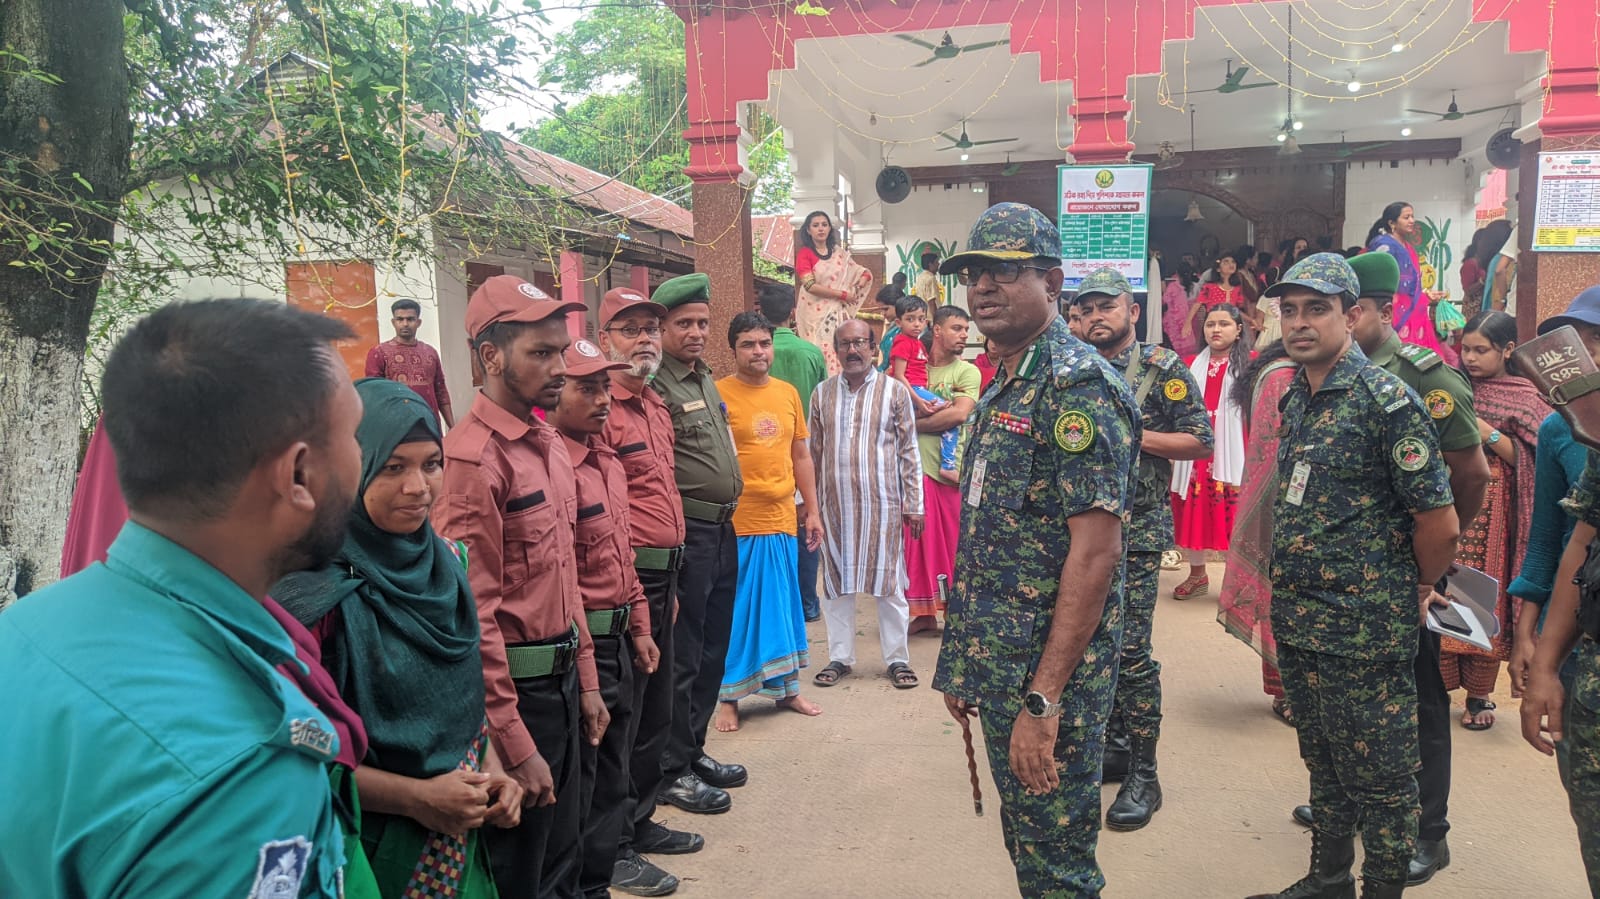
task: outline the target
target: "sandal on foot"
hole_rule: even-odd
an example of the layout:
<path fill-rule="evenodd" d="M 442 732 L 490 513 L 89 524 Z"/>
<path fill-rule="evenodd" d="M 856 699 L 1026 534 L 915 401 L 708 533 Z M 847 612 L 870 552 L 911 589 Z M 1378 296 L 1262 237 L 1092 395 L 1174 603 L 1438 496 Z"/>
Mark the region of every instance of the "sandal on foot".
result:
<path fill-rule="evenodd" d="M 1493 712 L 1496 708 L 1495 702 L 1468 697 L 1466 701 L 1466 713 L 1462 720 L 1462 726 L 1466 729 L 1472 731 L 1484 731 L 1489 729 L 1493 726 L 1495 719 Z M 1487 722 L 1480 722 L 1480 717 L 1486 714 L 1489 716 Z"/>
<path fill-rule="evenodd" d="M 909 689 L 917 687 L 919 683 L 917 676 L 908 664 L 897 662 L 888 666 L 888 676 L 895 688 L 900 689 Z"/>
<path fill-rule="evenodd" d="M 1290 726 L 1294 726 L 1293 716 L 1286 699 L 1282 697 L 1279 697 L 1274 699 L 1271 705 L 1271 710 L 1275 716 Z"/>
<path fill-rule="evenodd" d="M 815 674 L 813 680 L 816 685 L 826 687 L 833 686 L 843 677 L 851 672 L 850 666 L 834 660 Z"/>
<path fill-rule="evenodd" d="M 1191 576 L 1179 584 L 1173 591 L 1174 599 L 1185 600 L 1193 597 L 1206 595 L 1209 591 L 1209 579 L 1207 575 L 1196 577 Z"/>

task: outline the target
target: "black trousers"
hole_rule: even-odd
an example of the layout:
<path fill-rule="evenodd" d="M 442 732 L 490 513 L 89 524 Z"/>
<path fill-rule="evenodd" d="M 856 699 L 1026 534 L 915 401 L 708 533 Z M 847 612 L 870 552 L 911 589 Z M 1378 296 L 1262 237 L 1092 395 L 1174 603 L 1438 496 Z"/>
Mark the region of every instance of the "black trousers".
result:
<path fill-rule="evenodd" d="M 1440 671 L 1440 636 L 1426 628 L 1420 628 L 1419 649 L 1415 659 L 1415 675 L 1418 697 L 1418 736 L 1421 764 L 1418 780 L 1421 814 L 1418 839 L 1436 841 L 1444 838 L 1450 829 L 1447 814 L 1451 780 L 1451 701 Z"/>
<path fill-rule="evenodd" d="M 562 675 L 517 681 L 518 711 L 539 752 L 552 771 L 557 801 L 553 806 L 525 806 L 519 826 L 509 829 L 485 827 L 481 832 L 489 850 L 493 877 L 502 899 L 575 899 L 579 894 L 579 831 L 581 816 L 581 781 L 579 692 L 576 668 Z"/>
<path fill-rule="evenodd" d="M 591 746 L 587 740 L 582 741 L 582 819 L 581 831 L 582 859 L 580 884 L 583 895 L 595 899 L 607 899 L 613 868 L 618 850 L 629 787 L 629 764 L 634 728 L 634 683 L 636 673 L 630 641 L 625 635 L 594 636 L 595 663 L 600 685 L 600 695 L 610 715 L 610 722 L 599 746 Z"/>
<path fill-rule="evenodd" d="M 663 776 L 668 783 L 689 772 L 690 764 L 703 755 L 706 733 L 718 696 L 725 667 L 738 575 L 738 551 L 732 522 L 717 524 L 687 518 L 684 565 L 679 577 L 678 616 L 674 631 L 675 653 L 673 672 L 675 696 L 671 734 L 662 762 Z"/>
<path fill-rule="evenodd" d="M 637 573 L 649 606 L 653 637 L 661 654 L 655 674 L 647 676 L 635 670 L 631 741 L 629 789 L 625 799 L 619 843 L 623 849 L 632 846 L 636 829 L 650 820 L 656 810 L 656 796 L 663 785 L 662 758 L 670 736 L 674 707 L 674 632 L 672 610 L 677 584 L 677 572 L 638 569 Z"/>

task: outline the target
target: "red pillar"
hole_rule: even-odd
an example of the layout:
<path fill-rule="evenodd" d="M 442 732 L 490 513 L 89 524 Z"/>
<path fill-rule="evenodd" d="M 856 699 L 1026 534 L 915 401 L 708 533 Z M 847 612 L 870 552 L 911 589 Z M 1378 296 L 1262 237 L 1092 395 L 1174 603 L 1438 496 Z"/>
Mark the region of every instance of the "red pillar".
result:
<path fill-rule="evenodd" d="M 629 276 L 629 286 L 634 290 L 647 296 L 650 292 L 649 275 L 649 269 L 641 264 L 630 265 Z"/>
<path fill-rule="evenodd" d="M 584 288 L 585 269 L 583 256 L 580 252 L 572 250 L 562 250 L 560 257 L 560 292 L 562 301 L 579 303 L 587 305 Z M 570 335 L 575 339 L 588 336 L 588 312 L 572 312 L 567 314 L 567 323 Z"/>

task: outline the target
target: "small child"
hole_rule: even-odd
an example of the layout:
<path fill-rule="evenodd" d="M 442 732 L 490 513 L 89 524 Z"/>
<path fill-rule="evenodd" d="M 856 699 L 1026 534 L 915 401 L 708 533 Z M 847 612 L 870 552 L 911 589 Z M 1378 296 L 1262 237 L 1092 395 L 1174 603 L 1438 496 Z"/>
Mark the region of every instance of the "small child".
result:
<path fill-rule="evenodd" d="M 891 376 L 911 389 L 913 395 L 925 404 L 923 415 L 944 408 L 949 403 L 927 389 L 928 381 L 927 368 L 928 352 L 922 338 L 928 322 L 927 303 L 921 299 L 911 296 L 898 301 L 896 322 L 899 332 L 894 338 L 889 356 Z M 959 483 L 957 450 L 960 426 L 947 429 L 940 437 L 940 475 L 948 482 Z"/>

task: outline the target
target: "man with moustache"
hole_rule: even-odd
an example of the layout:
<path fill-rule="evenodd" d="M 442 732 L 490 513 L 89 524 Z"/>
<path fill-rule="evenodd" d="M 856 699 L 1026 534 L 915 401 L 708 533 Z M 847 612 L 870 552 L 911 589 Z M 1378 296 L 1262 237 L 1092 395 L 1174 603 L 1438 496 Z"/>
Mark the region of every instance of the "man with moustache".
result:
<path fill-rule="evenodd" d="M 472 295 L 466 313 L 467 332 L 485 379 L 468 413 L 444 440 L 446 463 L 443 495 L 435 507 L 436 529 L 447 539 L 467 544 L 468 576 L 478 605 L 489 730 L 509 774 L 526 788 L 529 806 L 516 828 L 486 832 L 496 884 L 502 897 L 574 896 L 579 892 L 581 795 L 580 725 L 588 744 L 598 747 L 609 720 L 595 666 L 594 649 L 579 588 L 574 542 L 578 511 L 573 465 L 559 433 L 532 413 L 534 408 L 554 410 L 564 388 L 564 351 L 570 343 L 564 315 L 585 307 L 551 299 L 535 286 L 513 275 L 488 278 Z"/>
<path fill-rule="evenodd" d="M 641 854 L 680 854 L 698 851 L 705 843 L 699 835 L 669 829 L 651 820 L 663 779 L 661 761 L 672 724 L 674 652 L 672 615 L 686 527 L 676 482 L 671 415 L 658 393 L 646 387 L 661 363 L 660 321 L 665 309 L 628 287 L 609 290 L 601 301 L 599 345 L 611 361 L 625 363 L 628 367 L 610 372 L 612 402 L 603 438 L 616 452 L 625 472 L 629 509 L 629 535 L 633 550 L 633 565 L 647 601 L 652 635 L 660 655 L 656 673 L 635 676 L 628 793 L 624 800 L 620 844 L 610 883 L 613 890 L 641 896 L 667 896 L 677 889 L 678 880 Z"/>
<path fill-rule="evenodd" d="M 677 595 L 677 615 L 674 626 L 674 704 L 672 728 L 662 763 L 664 785 L 658 799 L 693 814 L 723 813 L 732 807 L 727 789 L 745 784 L 748 774 L 742 766 L 722 764 L 704 754 L 706 734 L 719 694 L 730 634 L 738 574 L 738 549 L 732 521 L 743 486 L 727 413 L 709 366 L 702 359 L 710 327 L 710 278 L 700 272 L 663 281 L 651 299 L 667 310 L 662 323 L 663 360 L 651 386 L 666 403 L 673 422 L 675 475 L 686 523 L 684 554 Z"/>
<path fill-rule="evenodd" d="M 345 861 L 362 850 L 345 844 L 329 782 L 329 765 L 342 749 L 333 724 L 276 665 L 299 665 L 291 638 L 263 605 L 268 589 L 285 574 L 326 564 L 340 547 L 359 481 L 361 402 L 330 342 L 353 336 L 341 322 L 278 303 L 235 299 L 170 304 L 142 319 L 116 344 L 102 377 L 104 419 L 129 517 L 104 561 L 20 600 L 0 617 L 0 675 L 11 688 L 6 713 L 11 732 L 0 773 L 7 811 L 0 823 L 0 895 L 21 896 L 279 895 L 333 897 L 342 893 Z"/>
<path fill-rule="evenodd" d="M 1301 368 L 1283 395 L 1278 468 L 1281 481 L 1274 506 L 1271 616 L 1286 699 L 1293 710 L 1300 751 L 1309 773 L 1315 822 L 1309 875 L 1281 892 L 1251 899 L 1308 899 L 1353 897 L 1354 834 L 1361 826 L 1364 854 L 1362 896 L 1371 899 L 1401 897 L 1415 849 L 1418 817 L 1417 690 L 1413 664 L 1420 622 L 1436 596 L 1434 586 L 1454 557 L 1459 530 L 1446 470 L 1430 419 L 1416 395 L 1400 379 L 1371 363 L 1352 339 L 1361 285 L 1351 267 L 1337 254 L 1317 253 L 1295 264 L 1265 294 L 1278 299 L 1286 351 Z"/>
<path fill-rule="evenodd" d="M 548 414 L 548 422 L 560 432 L 574 469 L 577 491 L 576 557 L 578 582 L 595 651 L 595 667 L 610 722 L 600 744 L 582 749 L 581 895 L 598 899 L 607 898 L 618 851 L 629 781 L 629 754 L 634 736 L 634 677 L 649 677 L 655 670 L 660 656 L 652 638 L 647 601 L 631 561 L 626 475 L 613 449 L 600 439 L 612 406 L 609 372 L 628 369 L 628 363 L 609 362 L 595 344 L 580 337 L 565 352 L 566 374 L 559 404 Z"/>
<path fill-rule="evenodd" d="M 1134 327 L 1141 315 L 1130 285 L 1115 269 L 1101 268 L 1085 276 L 1072 302 L 1081 314 L 1081 336 L 1123 376 L 1140 408 L 1144 435 L 1138 463 L 1138 485 L 1127 535 L 1127 577 L 1123 624 L 1123 646 L 1102 778 L 1124 781 L 1105 817 L 1108 828 L 1125 831 L 1143 828 L 1163 803 L 1155 759 L 1161 720 L 1160 663 L 1152 657 L 1151 640 L 1163 551 L 1174 545 L 1173 520 L 1169 494 L 1173 461 L 1206 458 L 1212 453 L 1213 433 L 1202 393 L 1183 361 L 1170 349 L 1136 341 Z M 1125 749 L 1119 745 L 1124 734 L 1130 745 Z"/>
<path fill-rule="evenodd" d="M 1100 824 L 1100 768 L 1105 722 L 1111 710 L 1121 632 L 1123 518 L 1131 501 L 1142 425 L 1130 390 L 1100 356 L 1070 335 L 1055 306 L 1061 282 L 1059 229 L 1040 212 L 1019 203 L 1000 203 L 985 212 L 971 230 L 966 251 L 947 259 L 940 273 L 955 273 L 964 285 L 975 322 L 992 342 L 1002 365 L 979 404 L 962 466 L 963 516 L 956 571 L 934 683 L 954 716 L 979 716 L 998 793 L 1007 845 L 1024 896 L 1098 896 L 1105 882 L 1094 856 Z"/>

